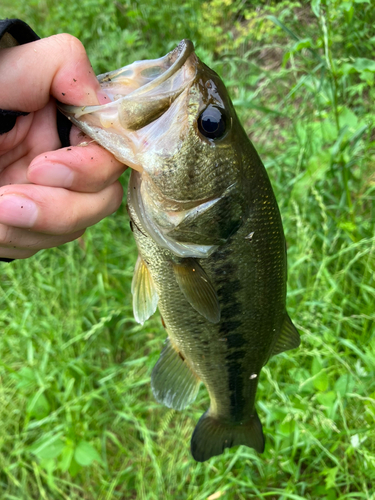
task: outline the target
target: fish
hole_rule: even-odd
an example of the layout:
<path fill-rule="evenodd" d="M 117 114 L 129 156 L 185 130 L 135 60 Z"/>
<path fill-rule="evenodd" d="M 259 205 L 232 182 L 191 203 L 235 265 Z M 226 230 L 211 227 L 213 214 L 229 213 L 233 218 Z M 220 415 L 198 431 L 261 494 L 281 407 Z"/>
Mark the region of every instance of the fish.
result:
<path fill-rule="evenodd" d="M 234 446 L 245 445 L 263 453 L 265 440 L 255 402 L 260 373 L 270 357 L 300 346 L 300 336 L 286 311 L 286 292 L 287 274 L 286 245 L 280 213 L 265 167 L 239 120 L 226 88 L 220 77 L 197 57 L 192 41 L 184 40 L 163 58 L 136 62 L 97 77 L 110 102 L 104 105 L 83 107 L 60 105 L 60 109 L 78 127 L 132 169 L 127 194 L 127 207 L 138 253 L 132 284 L 134 318 L 142 324 L 159 309 L 168 337 L 151 376 L 152 391 L 157 401 L 170 408 L 182 410 L 194 402 L 202 382 L 211 398 L 209 407 L 199 420 L 191 437 L 191 454 L 196 461 L 203 462 Z"/>

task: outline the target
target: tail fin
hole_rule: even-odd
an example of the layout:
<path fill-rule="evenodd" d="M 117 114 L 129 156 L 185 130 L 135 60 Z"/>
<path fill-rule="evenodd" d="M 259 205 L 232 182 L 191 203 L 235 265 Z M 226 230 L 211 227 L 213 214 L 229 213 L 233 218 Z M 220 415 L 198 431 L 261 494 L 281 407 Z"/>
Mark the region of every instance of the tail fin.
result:
<path fill-rule="evenodd" d="M 265 441 L 260 420 L 255 410 L 250 419 L 242 424 L 236 424 L 224 423 L 209 415 L 209 409 L 200 419 L 193 433 L 191 441 L 191 450 L 193 458 L 199 462 L 203 462 L 214 456 L 219 455 L 227 448 L 238 445 L 245 445 L 253 448 L 260 453 L 264 452 Z"/>

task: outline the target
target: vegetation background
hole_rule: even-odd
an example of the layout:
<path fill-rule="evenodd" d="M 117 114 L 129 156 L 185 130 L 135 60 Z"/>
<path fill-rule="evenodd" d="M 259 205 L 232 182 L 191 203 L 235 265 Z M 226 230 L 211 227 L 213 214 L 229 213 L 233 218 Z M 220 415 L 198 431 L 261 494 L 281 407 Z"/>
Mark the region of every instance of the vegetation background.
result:
<path fill-rule="evenodd" d="M 53 0 L 2 0 L 1 17 L 19 17 L 28 22 L 41 37 L 67 31 L 83 41 L 97 74 L 137 60 L 162 56 L 186 36 L 194 41 L 199 56 L 222 76 L 248 133 L 263 158 L 279 202 L 288 244 L 289 272 L 288 311 L 302 334 L 302 348 L 273 358 L 263 370 L 258 391 L 258 409 L 268 441 L 263 456 L 246 447 L 234 448 L 202 465 L 192 461 L 188 442 L 196 422 L 208 406 L 208 396 L 203 387 L 195 404 L 180 414 L 154 402 L 149 377 L 166 335 L 157 314 L 142 327 L 133 320 L 130 287 L 136 256 L 124 203 L 117 213 L 86 232 L 80 241 L 40 253 L 31 259 L 1 265 L 0 302 L 0 499 L 5 500 L 54 499 L 77 500 L 153 499 L 230 500 L 375 499 L 375 337 L 374 333 L 375 207 L 375 137 L 374 133 L 375 63 L 375 9 L 370 0 L 317 0 L 309 1 L 183 0 L 83 0 L 76 2 L 57 2 Z"/>

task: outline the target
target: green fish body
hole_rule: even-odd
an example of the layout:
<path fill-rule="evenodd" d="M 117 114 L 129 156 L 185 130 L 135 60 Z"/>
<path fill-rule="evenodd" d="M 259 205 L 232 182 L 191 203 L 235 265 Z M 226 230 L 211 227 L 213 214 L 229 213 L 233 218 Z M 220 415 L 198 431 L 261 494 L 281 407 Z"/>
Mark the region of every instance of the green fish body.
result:
<path fill-rule="evenodd" d="M 255 408 L 255 398 L 260 371 L 271 356 L 300 345 L 300 338 L 286 311 L 286 249 L 280 213 L 265 168 L 239 121 L 224 85 L 218 76 L 197 58 L 190 41 L 183 41 L 176 50 L 159 60 L 140 62 L 99 78 L 105 90 L 109 81 L 118 87 L 119 73 L 132 81 L 132 90 L 119 96 L 110 93 L 112 104 L 79 111 L 75 108 L 64 109 L 73 122 L 98 141 L 125 163 L 133 167 L 128 192 L 128 210 L 139 253 L 132 284 L 134 315 L 141 324 L 159 308 L 169 337 L 152 374 L 152 388 L 156 399 L 169 407 L 181 410 L 194 401 L 202 381 L 210 395 L 210 406 L 200 419 L 192 436 L 191 449 L 194 459 L 202 462 L 230 447 L 242 444 L 264 452 L 264 438 L 260 421 Z"/>

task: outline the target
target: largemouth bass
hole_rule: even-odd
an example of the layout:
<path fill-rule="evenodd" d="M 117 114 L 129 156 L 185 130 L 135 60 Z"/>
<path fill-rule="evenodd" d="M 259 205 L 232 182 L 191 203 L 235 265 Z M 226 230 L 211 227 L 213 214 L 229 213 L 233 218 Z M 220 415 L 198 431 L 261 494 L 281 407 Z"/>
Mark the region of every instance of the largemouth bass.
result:
<path fill-rule="evenodd" d="M 194 459 L 201 462 L 222 453 L 225 448 L 243 444 L 261 452 L 265 449 L 262 426 L 255 408 L 255 400 L 260 371 L 271 356 L 299 346 L 300 338 L 286 311 L 286 247 L 279 209 L 265 168 L 239 121 L 226 89 L 218 75 L 199 60 L 190 41 L 184 39 L 177 48 L 161 59 L 138 62 L 98 77 L 102 88 L 111 100 L 110 104 L 82 108 L 62 106 L 62 111 L 83 131 L 132 168 L 127 200 L 132 229 L 139 252 L 132 284 L 134 316 L 142 324 L 159 308 L 169 338 L 152 373 L 152 389 L 156 400 L 180 411 L 195 400 L 201 381 L 206 387 L 210 397 L 210 406 L 200 419 L 192 436 L 191 449 Z"/>

